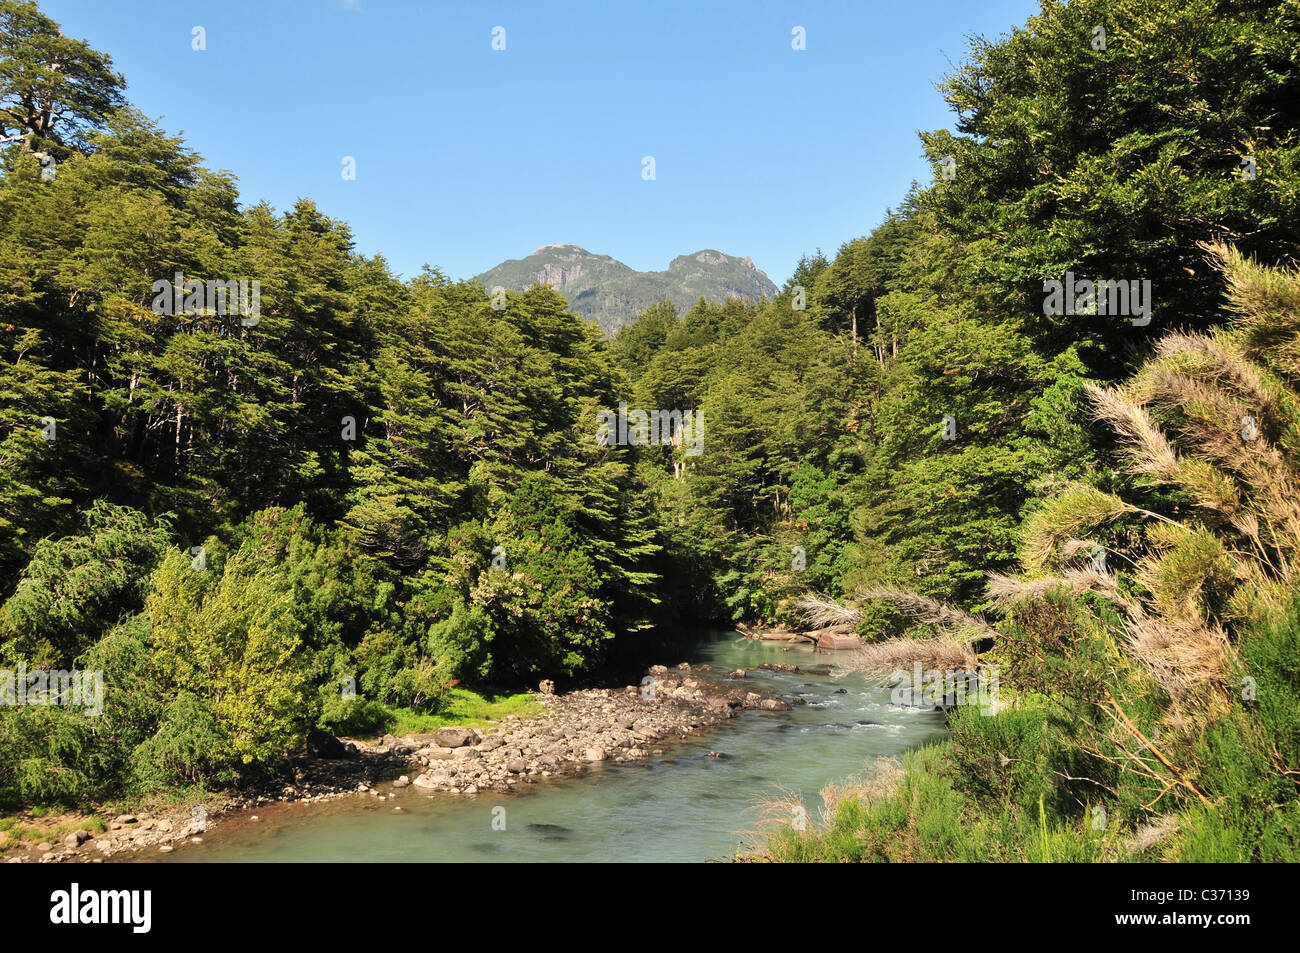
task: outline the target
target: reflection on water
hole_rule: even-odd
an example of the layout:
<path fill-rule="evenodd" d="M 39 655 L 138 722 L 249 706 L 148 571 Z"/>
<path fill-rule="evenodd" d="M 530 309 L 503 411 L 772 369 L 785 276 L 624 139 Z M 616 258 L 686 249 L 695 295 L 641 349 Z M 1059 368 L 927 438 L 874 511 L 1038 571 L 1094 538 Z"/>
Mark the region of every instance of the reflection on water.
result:
<path fill-rule="evenodd" d="M 365 795 L 317 804 L 291 804 L 258 809 L 264 820 L 255 824 L 224 824 L 210 831 L 203 846 L 179 848 L 167 861 L 420 861 L 703 861 L 731 856 L 741 844 L 741 833 L 757 826 L 759 801 L 784 792 L 798 793 L 813 818 L 822 806 L 817 792 L 827 783 L 860 772 L 869 761 L 940 739 L 945 733 L 940 713 L 891 705 L 887 691 L 854 674 L 841 679 L 798 673 L 786 674 L 757 669 L 741 684 L 762 691 L 801 696 L 808 702 L 787 713 L 746 712 L 710 734 L 673 746 L 670 758 L 637 763 L 598 763 L 582 778 L 540 783 L 515 794 L 433 795 L 411 787 L 386 802 Z M 813 666 L 834 657 L 807 646 L 749 642 L 731 633 L 699 646 L 693 662 L 708 662 L 718 673 L 771 661 Z"/>

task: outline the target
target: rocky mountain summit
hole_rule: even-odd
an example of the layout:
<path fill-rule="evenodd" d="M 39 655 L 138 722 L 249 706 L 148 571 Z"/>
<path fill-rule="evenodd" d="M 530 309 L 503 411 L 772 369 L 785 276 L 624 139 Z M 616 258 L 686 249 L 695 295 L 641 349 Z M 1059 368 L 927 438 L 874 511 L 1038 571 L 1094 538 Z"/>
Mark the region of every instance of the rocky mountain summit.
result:
<path fill-rule="evenodd" d="M 609 334 L 633 320 L 638 313 L 656 302 L 669 300 L 682 312 L 693 306 L 701 297 L 717 303 L 733 296 L 753 300 L 774 296 L 779 290 L 749 257 L 735 257 L 709 248 L 673 259 L 665 271 L 639 272 L 607 255 L 595 254 L 575 245 L 558 244 L 542 246 L 525 258 L 507 261 L 476 277 L 489 289 L 497 285 L 512 291 L 522 291 L 534 284 L 550 285 L 567 299 L 574 310 L 596 321 Z"/>

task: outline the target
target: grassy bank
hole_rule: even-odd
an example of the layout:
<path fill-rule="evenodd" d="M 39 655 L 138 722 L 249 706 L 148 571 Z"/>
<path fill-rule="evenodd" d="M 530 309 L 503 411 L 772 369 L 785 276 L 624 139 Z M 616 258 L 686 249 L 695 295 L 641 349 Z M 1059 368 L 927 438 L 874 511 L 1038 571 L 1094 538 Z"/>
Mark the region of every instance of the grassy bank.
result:
<path fill-rule="evenodd" d="M 526 718 L 540 715 L 545 709 L 534 694 L 485 691 L 481 692 L 456 686 L 447 692 L 443 707 L 435 714 L 416 712 L 406 709 L 392 710 L 392 719 L 386 726 L 386 731 L 395 735 L 426 733 L 442 727 L 454 725 L 479 728 L 511 716 Z"/>

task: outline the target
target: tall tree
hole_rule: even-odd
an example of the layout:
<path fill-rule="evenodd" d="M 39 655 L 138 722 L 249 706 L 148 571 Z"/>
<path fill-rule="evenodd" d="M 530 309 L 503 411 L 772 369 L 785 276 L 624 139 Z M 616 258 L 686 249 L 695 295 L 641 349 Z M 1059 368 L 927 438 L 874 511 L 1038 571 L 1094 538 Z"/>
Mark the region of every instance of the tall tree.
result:
<path fill-rule="evenodd" d="M 85 132 L 102 124 L 111 111 L 123 104 L 124 78 L 112 69 L 112 58 L 91 48 L 87 43 L 64 36 L 57 23 L 40 12 L 35 2 L 0 1 L 0 142 L 21 142 L 22 153 L 48 153 L 61 160 L 72 150 L 86 150 Z"/>

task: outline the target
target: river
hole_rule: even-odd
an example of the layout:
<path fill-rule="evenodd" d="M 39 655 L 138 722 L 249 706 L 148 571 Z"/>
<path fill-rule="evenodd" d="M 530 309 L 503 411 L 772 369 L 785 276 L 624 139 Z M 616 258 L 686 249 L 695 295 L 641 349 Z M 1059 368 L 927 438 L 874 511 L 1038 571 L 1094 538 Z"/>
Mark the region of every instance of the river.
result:
<path fill-rule="evenodd" d="M 594 764 L 583 777 L 540 782 L 517 794 L 430 795 L 412 786 L 385 802 L 366 794 L 327 802 L 270 805 L 214 825 L 202 845 L 181 847 L 165 861 L 214 862 L 423 862 L 704 861 L 731 857 L 757 823 L 759 802 L 792 791 L 801 797 L 811 820 L 818 816 L 822 786 L 862 771 L 868 763 L 945 737 L 942 713 L 891 705 L 888 692 L 856 673 L 841 678 L 754 670 L 744 683 L 760 691 L 800 695 L 808 702 L 784 713 L 746 711 L 709 734 L 667 747 L 664 756 L 643 762 Z M 712 664 L 715 673 L 772 662 L 812 665 L 833 661 L 835 653 L 817 653 L 811 646 L 752 642 L 728 632 L 697 646 L 690 662 Z M 725 759 L 709 758 L 709 751 L 723 752 Z"/>

